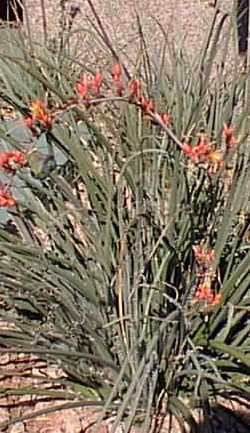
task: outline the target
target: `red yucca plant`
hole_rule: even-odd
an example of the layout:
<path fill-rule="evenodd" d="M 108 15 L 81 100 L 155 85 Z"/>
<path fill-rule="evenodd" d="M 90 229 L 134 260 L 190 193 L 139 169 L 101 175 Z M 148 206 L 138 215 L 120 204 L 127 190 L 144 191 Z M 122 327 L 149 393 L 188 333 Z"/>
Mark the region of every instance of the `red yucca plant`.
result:
<path fill-rule="evenodd" d="M 0 164 L 4 181 L 0 193 L 0 207 L 5 208 L 0 229 L 1 318 L 13 326 L 0 331 L 1 352 L 32 353 L 49 362 L 57 362 L 68 376 L 62 384 L 76 388 L 78 401 L 71 405 L 103 407 L 96 430 L 107 414 L 115 413 L 112 433 L 124 422 L 124 432 L 129 432 L 134 424 L 139 423 L 143 433 L 159 427 L 160 416 L 170 413 L 184 426 L 188 424 L 195 431 L 197 427 L 193 410 L 198 407 L 206 411 L 217 398 L 249 398 L 249 277 L 250 265 L 249 242 L 249 154 L 247 122 L 248 102 L 248 76 L 239 77 L 236 68 L 229 81 L 221 72 L 214 81 L 212 65 L 216 62 L 217 44 L 224 21 L 215 14 L 212 29 L 196 62 L 191 66 L 181 50 L 169 51 L 168 62 L 165 54 L 168 46 L 165 36 L 159 70 L 148 61 L 131 78 L 120 61 L 115 60 L 108 70 L 79 70 L 75 64 L 69 68 L 66 58 L 61 60 L 63 67 L 59 72 L 54 54 L 44 47 L 32 54 L 12 35 L 11 44 L 17 55 L 9 56 L 8 46 L 1 48 L 0 77 L 2 83 L 1 98 L 15 109 L 16 120 L 0 120 L 0 134 L 3 148 L 0 154 Z M 39 386 L 29 391 L 39 395 Z M 5 220 L 15 226 L 14 234 Z M 63 390 L 53 395 L 58 398 L 63 396 Z M 11 422 L 35 415 L 30 413 Z M 4 428 L 12 421 L 5 421 L 0 427 Z"/>

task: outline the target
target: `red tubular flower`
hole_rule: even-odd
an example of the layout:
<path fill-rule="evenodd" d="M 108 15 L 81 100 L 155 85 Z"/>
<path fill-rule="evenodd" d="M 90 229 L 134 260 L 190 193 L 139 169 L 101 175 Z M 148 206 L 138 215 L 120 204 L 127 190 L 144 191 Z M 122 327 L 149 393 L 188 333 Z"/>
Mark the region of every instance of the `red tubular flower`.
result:
<path fill-rule="evenodd" d="M 26 126 L 30 125 L 30 129 L 38 122 L 47 130 L 51 130 L 53 122 L 53 118 L 52 117 L 48 112 L 43 102 L 38 100 L 31 103 L 30 108 L 30 109 L 32 113 L 31 120 L 26 121 Z"/>
<path fill-rule="evenodd" d="M 9 163 L 9 165 L 14 164 L 12 163 L 16 164 L 21 167 L 24 167 L 28 165 L 28 161 L 25 153 L 18 151 L 13 151 L 8 153 Z"/>
<path fill-rule="evenodd" d="M 209 308 L 218 306 L 221 302 L 222 298 L 221 294 L 215 294 L 212 290 L 210 286 L 210 282 L 204 282 L 198 286 L 193 302 L 194 303 L 205 303 Z"/>
<path fill-rule="evenodd" d="M 172 116 L 168 113 L 162 113 L 160 116 L 163 123 L 167 126 L 171 126 L 172 122 Z"/>
<path fill-rule="evenodd" d="M 10 152 L 5 152 L 0 154 L 0 167 L 7 172 L 9 171 L 9 162 L 8 155 L 6 155 Z"/>
<path fill-rule="evenodd" d="M 214 299 L 214 295 L 211 289 L 209 284 L 205 283 L 200 285 L 199 285 L 196 292 L 194 300 L 194 302 L 207 302 L 208 304 L 212 303 Z"/>
<path fill-rule="evenodd" d="M 26 127 L 31 131 L 32 135 L 36 137 L 38 134 L 39 136 L 39 131 L 37 127 L 36 126 L 36 121 L 34 116 L 32 115 L 33 116 L 26 117 L 24 120 Z"/>
<path fill-rule="evenodd" d="M 13 207 L 17 205 L 17 202 L 15 198 L 13 197 L 9 191 L 9 188 L 5 185 L 1 185 L 0 188 L 0 207 L 9 208 L 9 207 Z"/>
<path fill-rule="evenodd" d="M 31 117 L 26 117 L 25 119 L 25 123 L 26 125 L 30 130 L 35 137 L 37 134 L 37 130 L 36 128 L 34 116 L 29 116 Z"/>
<path fill-rule="evenodd" d="M 122 96 L 124 93 L 125 89 L 124 85 L 122 81 L 122 71 L 121 66 L 120 64 L 116 64 L 113 66 L 112 73 L 112 80 L 115 87 L 117 96 Z"/>
<path fill-rule="evenodd" d="M 224 124 L 223 132 L 223 136 L 224 136 L 227 148 L 228 149 L 233 149 L 239 142 L 239 141 L 235 136 L 235 129 Z"/>
<path fill-rule="evenodd" d="M 122 74 L 122 70 L 121 65 L 117 63 L 117 64 L 114 65 L 112 69 L 112 76 L 113 82 L 120 82 L 121 80 Z"/>
<path fill-rule="evenodd" d="M 155 103 L 151 100 L 150 99 L 147 103 L 146 112 L 150 112 L 154 113 L 155 111 Z"/>
<path fill-rule="evenodd" d="M 183 153 L 191 159 L 194 164 L 205 163 L 213 164 L 219 167 L 222 161 L 222 155 L 220 151 L 215 149 L 212 143 L 209 142 L 203 133 L 200 137 L 198 142 L 196 146 L 192 146 L 184 142 L 182 146 Z"/>
<path fill-rule="evenodd" d="M 199 162 L 198 161 L 197 154 L 196 156 L 195 148 L 190 145 L 186 143 L 183 143 L 182 148 L 183 153 L 187 156 L 195 163 Z"/>
<path fill-rule="evenodd" d="M 204 134 L 202 134 L 199 138 L 199 139 L 198 143 L 194 149 L 196 155 L 197 155 L 199 162 L 206 162 L 208 161 L 210 156 L 213 151 L 214 150 L 212 145 L 208 141 Z"/>
<path fill-rule="evenodd" d="M 219 293 L 215 294 L 214 293 L 214 297 L 212 305 L 215 306 L 220 305 L 222 301 L 222 295 Z"/>
<path fill-rule="evenodd" d="M 11 152 L 6 152 L 0 153 L 0 167 L 6 172 L 12 174 L 14 174 L 16 170 L 17 166 L 22 167 L 24 167 L 28 165 L 28 163 L 27 158 L 25 154 L 19 151 L 9 151 Z"/>
<path fill-rule="evenodd" d="M 91 83 L 91 87 L 92 91 L 95 96 L 100 96 L 100 91 L 103 80 L 103 76 L 99 73 L 96 73 L 95 77 L 92 79 Z"/>
<path fill-rule="evenodd" d="M 86 99 L 88 98 L 89 86 L 89 82 L 88 78 L 86 74 L 85 73 L 81 81 L 77 83 L 76 83 L 75 87 L 76 91 L 78 94 L 82 99 Z"/>
<path fill-rule="evenodd" d="M 43 122 L 46 122 L 48 114 L 46 110 L 45 104 L 41 101 L 37 100 L 38 101 L 33 101 L 30 106 L 31 111 L 36 120 Z"/>
<path fill-rule="evenodd" d="M 196 245 L 198 246 L 193 246 L 193 248 L 195 256 L 196 259 L 199 264 L 211 265 L 215 258 L 215 254 L 214 250 L 207 250 L 200 245 Z"/>
<path fill-rule="evenodd" d="M 148 100 L 142 96 L 141 95 L 140 101 L 140 105 L 143 112 L 148 113 L 154 113 L 155 111 L 155 104 L 152 100 Z"/>
<path fill-rule="evenodd" d="M 132 80 L 129 85 L 130 97 L 131 98 L 137 100 L 139 100 L 141 98 L 142 94 L 141 88 L 141 84 L 140 80 L 136 79 L 134 80 Z"/>

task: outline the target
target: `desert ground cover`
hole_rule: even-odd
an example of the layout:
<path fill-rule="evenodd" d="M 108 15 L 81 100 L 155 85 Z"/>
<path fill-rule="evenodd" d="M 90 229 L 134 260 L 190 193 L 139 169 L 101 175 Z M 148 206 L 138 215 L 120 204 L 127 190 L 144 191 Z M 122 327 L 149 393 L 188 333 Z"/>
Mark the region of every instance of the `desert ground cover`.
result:
<path fill-rule="evenodd" d="M 200 47 L 202 39 L 213 14 L 213 8 L 208 0 L 167 0 L 169 1 L 159 0 L 154 1 L 148 0 L 139 1 L 129 0 L 125 2 L 121 0 L 96 0 L 93 4 L 99 16 L 103 22 L 106 30 L 116 48 L 124 50 L 127 56 L 133 56 L 136 52 L 136 42 L 138 34 L 138 29 L 136 19 L 136 13 L 138 13 L 142 22 L 146 40 L 153 53 L 157 54 L 157 50 L 162 42 L 162 33 L 157 23 L 160 24 L 168 36 L 170 41 L 174 40 L 188 48 L 190 55 L 194 55 Z M 93 44 L 93 33 L 88 36 L 87 32 L 92 29 L 89 19 L 93 20 L 93 14 L 88 4 L 83 1 L 78 1 L 74 2 L 68 1 L 64 3 L 69 10 L 70 5 L 79 6 L 80 11 L 77 15 L 75 23 L 75 28 L 82 29 L 78 43 L 78 47 L 82 52 L 84 56 L 90 56 L 95 44 Z M 44 23 L 42 17 L 43 15 L 40 0 L 27 0 L 28 20 L 30 24 L 32 38 L 40 37 L 43 33 Z M 52 37 L 59 31 L 60 23 L 60 12 L 59 1 L 52 2 L 48 0 L 44 0 L 44 8 L 46 12 L 46 28 L 48 37 Z M 224 11 L 232 12 L 233 0 L 217 1 L 217 7 Z"/>

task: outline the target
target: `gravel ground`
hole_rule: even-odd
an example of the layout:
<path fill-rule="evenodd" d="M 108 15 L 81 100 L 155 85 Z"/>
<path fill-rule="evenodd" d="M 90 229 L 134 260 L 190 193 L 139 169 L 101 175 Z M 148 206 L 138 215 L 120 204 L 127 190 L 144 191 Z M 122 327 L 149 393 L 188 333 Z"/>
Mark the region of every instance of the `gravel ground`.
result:
<path fill-rule="evenodd" d="M 106 31 L 118 51 L 125 48 L 126 57 L 132 58 L 136 53 L 136 40 L 138 35 L 136 19 L 136 10 L 140 16 L 145 36 L 152 53 L 157 56 L 158 49 L 163 40 L 162 32 L 157 22 L 162 26 L 170 41 L 174 40 L 177 44 L 182 43 L 187 47 L 190 56 L 196 54 L 204 37 L 208 24 L 211 20 L 214 13 L 214 8 L 209 6 L 210 0 L 92 0 L 94 7 L 102 21 Z M 39 40 L 44 36 L 41 3 L 44 3 L 48 38 L 56 37 L 59 31 L 60 11 L 60 1 L 44 0 L 26 0 L 27 15 L 32 39 Z M 94 40 L 90 25 L 89 18 L 93 20 L 93 14 L 87 0 L 65 1 L 68 10 L 73 4 L 79 6 L 80 10 L 73 24 L 73 30 L 79 30 L 77 39 L 77 49 L 81 51 L 85 57 L 92 55 L 93 51 Z M 221 10 L 231 11 L 233 6 L 233 0 L 219 0 L 217 3 Z"/>

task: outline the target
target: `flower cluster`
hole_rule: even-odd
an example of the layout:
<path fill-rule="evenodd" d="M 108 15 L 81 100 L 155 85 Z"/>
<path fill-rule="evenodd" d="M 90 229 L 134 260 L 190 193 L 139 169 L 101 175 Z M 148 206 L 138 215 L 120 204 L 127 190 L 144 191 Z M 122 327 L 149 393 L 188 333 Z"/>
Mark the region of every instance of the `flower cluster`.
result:
<path fill-rule="evenodd" d="M 195 146 L 193 146 L 185 142 L 182 145 L 182 149 L 184 154 L 195 164 L 204 164 L 213 165 L 218 168 L 223 167 L 223 156 L 221 151 L 216 149 L 215 148 L 214 144 L 209 141 L 205 134 L 201 134 L 197 143 Z M 226 146 L 226 151 L 233 150 L 239 142 L 235 135 L 235 128 L 230 127 L 225 124 L 223 130 L 223 135 L 225 140 Z"/>
<path fill-rule="evenodd" d="M 17 168 L 20 167 L 25 167 L 29 164 L 28 163 L 27 157 L 25 153 L 18 151 L 11 151 L 7 152 L 4 152 L 0 153 L 0 168 L 4 171 L 9 174 L 15 174 Z"/>
<path fill-rule="evenodd" d="M 137 79 L 133 79 L 135 80 L 132 80 L 128 87 L 130 95 L 130 98 L 131 102 L 138 101 L 138 100 L 140 101 L 142 97 L 142 90 L 141 81 Z"/>
<path fill-rule="evenodd" d="M 31 115 L 26 118 L 25 121 L 26 125 L 31 131 L 34 136 L 40 135 L 39 134 L 39 128 L 49 131 L 51 130 L 53 123 L 53 117 L 48 111 L 48 110 L 43 102 L 39 100 L 35 101 L 33 101 L 30 106 Z"/>
<path fill-rule="evenodd" d="M 193 298 L 193 303 L 200 303 L 205 305 L 206 309 L 206 311 L 211 310 L 215 307 L 219 306 L 221 302 L 222 298 L 221 294 L 217 293 L 216 295 L 214 292 L 211 288 L 211 282 L 212 281 L 208 280 L 200 284 L 197 288 L 194 299 Z"/>
<path fill-rule="evenodd" d="M 222 153 L 218 150 L 216 150 L 214 146 L 207 138 L 205 134 L 201 134 L 197 143 L 195 147 L 183 142 L 182 149 L 185 155 L 189 157 L 194 164 L 208 163 L 209 164 L 220 164 L 222 161 Z"/>
<path fill-rule="evenodd" d="M 10 192 L 9 187 L 5 185 L 0 185 L 0 207 L 9 208 L 9 207 L 13 207 L 17 205 L 17 202 Z"/>
<path fill-rule="evenodd" d="M 27 156 L 26 153 L 14 150 L 15 151 L 0 152 L 0 168 L 6 173 L 11 175 L 15 174 L 18 168 L 26 167 L 28 164 Z M 10 192 L 9 186 L 0 184 L 0 208 L 2 207 L 7 208 L 16 206 L 17 202 Z"/>
<path fill-rule="evenodd" d="M 201 245 L 193 246 L 193 249 L 198 266 L 198 273 L 199 279 L 195 295 L 192 303 L 198 304 L 205 308 L 206 312 L 210 311 L 221 303 L 221 294 L 215 294 L 211 287 L 213 278 L 213 270 L 212 266 L 215 259 L 215 254 L 214 250 L 210 250 L 206 248 Z"/>
<path fill-rule="evenodd" d="M 195 257 L 199 265 L 202 266 L 207 269 L 210 268 L 215 258 L 215 254 L 214 250 L 208 250 L 200 245 L 196 245 L 198 246 L 193 246 L 193 250 L 195 255 Z"/>
<path fill-rule="evenodd" d="M 93 78 L 89 78 L 86 74 L 84 74 L 81 80 L 75 85 L 75 89 L 80 98 L 87 100 L 90 98 L 90 95 L 96 97 L 100 97 L 101 95 L 101 88 L 103 81 L 103 77 L 100 73 L 96 73 L 96 74 Z"/>
<path fill-rule="evenodd" d="M 122 70 L 121 65 L 117 64 L 113 66 L 112 75 L 112 81 L 114 86 L 116 90 L 116 96 L 123 96 L 126 92 L 128 95 L 128 102 L 135 104 L 140 107 L 141 111 L 145 114 L 151 116 L 151 120 L 155 120 L 152 118 L 152 114 L 156 113 L 156 107 L 154 101 L 150 99 L 145 98 L 143 94 L 142 88 L 141 81 L 137 79 L 133 79 L 128 85 L 126 90 L 122 77 Z M 172 120 L 171 115 L 165 112 L 163 113 L 158 113 L 160 117 L 161 122 L 167 126 L 171 126 Z"/>

